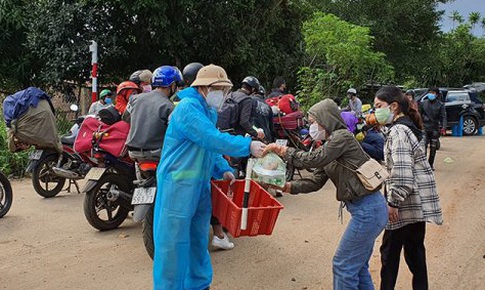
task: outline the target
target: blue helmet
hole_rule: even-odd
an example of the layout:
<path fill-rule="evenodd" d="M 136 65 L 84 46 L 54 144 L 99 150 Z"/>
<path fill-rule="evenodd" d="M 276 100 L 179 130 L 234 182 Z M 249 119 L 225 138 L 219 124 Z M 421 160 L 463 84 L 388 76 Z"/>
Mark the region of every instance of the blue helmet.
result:
<path fill-rule="evenodd" d="M 150 84 L 154 87 L 166 87 L 170 86 L 173 82 L 179 83 L 182 79 L 182 75 L 180 71 L 177 67 L 165 65 L 158 68 L 153 72 L 152 80 L 152 84 Z"/>

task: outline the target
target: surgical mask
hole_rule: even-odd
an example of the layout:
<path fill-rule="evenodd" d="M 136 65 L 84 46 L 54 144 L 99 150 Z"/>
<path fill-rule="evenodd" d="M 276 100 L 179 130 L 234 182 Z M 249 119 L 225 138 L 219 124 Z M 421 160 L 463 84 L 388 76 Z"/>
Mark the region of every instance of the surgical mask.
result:
<path fill-rule="evenodd" d="M 428 93 L 427 96 L 430 101 L 432 101 L 436 99 L 436 95 L 434 94 Z"/>
<path fill-rule="evenodd" d="M 324 129 L 320 129 L 318 124 L 316 123 L 315 123 L 311 125 L 310 124 L 309 133 L 312 139 L 317 140 L 325 140 L 326 136 L 326 133 Z"/>
<path fill-rule="evenodd" d="M 221 90 L 217 90 L 215 91 L 210 91 L 207 96 L 206 99 L 208 105 L 213 108 L 217 110 L 220 108 L 224 100 L 224 92 Z"/>
<path fill-rule="evenodd" d="M 142 88 L 144 93 L 151 92 L 152 90 L 152 86 L 150 85 L 143 85 Z"/>
<path fill-rule="evenodd" d="M 379 123 L 383 125 L 388 124 L 390 124 L 394 118 L 394 114 L 391 111 L 389 107 L 384 107 L 386 108 L 377 108 L 375 112 L 375 116 L 378 122 Z"/>
<path fill-rule="evenodd" d="M 108 105 L 112 104 L 112 99 L 110 98 L 106 98 L 105 101 L 106 104 Z"/>

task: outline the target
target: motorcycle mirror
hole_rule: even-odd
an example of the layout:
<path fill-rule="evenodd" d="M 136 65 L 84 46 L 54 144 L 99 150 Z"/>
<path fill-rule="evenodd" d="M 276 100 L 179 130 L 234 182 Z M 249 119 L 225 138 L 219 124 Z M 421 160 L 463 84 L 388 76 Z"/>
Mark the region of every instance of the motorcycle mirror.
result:
<path fill-rule="evenodd" d="M 70 109 L 71 111 L 76 112 L 80 109 L 79 108 L 76 104 L 71 104 Z"/>

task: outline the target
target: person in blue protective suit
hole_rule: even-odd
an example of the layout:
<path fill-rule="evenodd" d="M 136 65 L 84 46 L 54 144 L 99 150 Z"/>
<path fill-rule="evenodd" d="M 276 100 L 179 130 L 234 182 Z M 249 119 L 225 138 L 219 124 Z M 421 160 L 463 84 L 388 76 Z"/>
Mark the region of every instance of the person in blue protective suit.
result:
<path fill-rule="evenodd" d="M 228 91 L 232 85 L 224 69 L 215 65 L 209 65 L 201 68 L 192 86 L 178 93 L 181 101 L 172 113 L 165 138 L 160 165 L 157 170 L 158 187 L 154 215 L 154 244 L 155 248 L 153 272 L 154 290 L 201 290 L 209 288 L 212 280 L 212 267 L 207 246 L 209 242 L 208 234 L 212 209 L 210 183 L 211 178 L 235 181 L 233 171 L 222 155 L 241 157 L 251 154 L 257 157 L 261 156 L 265 146 L 262 142 L 253 141 L 249 138 L 222 133 L 216 128 L 217 112 L 224 99 L 224 92 Z"/>

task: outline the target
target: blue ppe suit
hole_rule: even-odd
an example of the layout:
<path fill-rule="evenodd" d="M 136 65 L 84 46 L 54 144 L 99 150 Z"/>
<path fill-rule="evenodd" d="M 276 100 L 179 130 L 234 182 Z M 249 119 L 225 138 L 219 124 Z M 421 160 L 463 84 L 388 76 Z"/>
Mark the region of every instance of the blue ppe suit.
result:
<path fill-rule="evenodd" d="M 208 106 L 203 96 L 199 94 L 195 88 L 188 88 L 178 93 L 181 101 L 172 113 L 166 133 L 160 164 L 157 170 L 157 193 L 154 212 L 154 246 L 155 250 L 153 267 L 154 289 L 161 290 L 201 290 L 209 287 L 212 281 L 212 268 L 208 249 L 210 220 L 212 211 L 210 182 L 211 178 L 221 179 L 226 171 L 233 171 L 221 154 L 238 157 L 249 156 L 251 139 L 220 132 L 215 126 L 217 119 L 217 112 Z"/>

